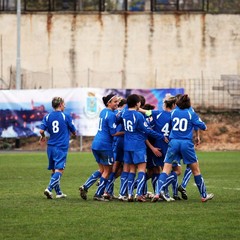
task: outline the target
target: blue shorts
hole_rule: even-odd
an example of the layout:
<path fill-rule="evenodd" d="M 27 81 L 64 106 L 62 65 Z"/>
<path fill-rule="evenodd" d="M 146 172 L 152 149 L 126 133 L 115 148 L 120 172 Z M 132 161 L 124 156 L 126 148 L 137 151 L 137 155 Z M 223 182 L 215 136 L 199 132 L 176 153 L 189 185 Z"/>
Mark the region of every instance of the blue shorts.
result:
<path fill-rule="evenodd" d="M 198 159 L 196 155 L 194 147 L 194 142 L 193 144 L 192 140 L 184 139 L 172 139 L 169 143 L 168 149 L 166 155 L 164 162 L 176 165 L 178 165 L 180 164 L 180 160 L 183 159 L 183 163 L 186 164 L 190 164 L 194 163 L 198 161 Z"/>
<path fill-rule="evenodd" d="M 153 161 L 154 165 L 160 167 L 158 166 L 163 167 L 164 165 L 164 157 L 163 156 L 159 157 L 158 157 L 154 155 L 153 157 Z"/>
<path fill-rule="evenodd" d="M 146 163 L 147 161 L 146 153 L 146 149 L 140 149 L 142 150 L 134 151 L 124 151 L 124 163 L 130 164 L 134 164 L 136 165 L 142 163 Z"/>
<path fill-rule="evenodd" d="M 151 169 L 155 167 L 156 166 L 153 159 L 154 157 L 154 155 L 152 151 L 147 147 L 146 153 L 147 155 L 147 164 L 146 168 L 149 169 Z"/>
<path fill-rule="evenodd" d="M 92 151 L 97 163 L 104 165 L 113 165 L 114 161 L 113 155 L 113 151 L 111 150 L 96 150 L 92 149 Z"/>
<path fill-rule="evenodd" d="M 124 150 L 119 148 L 117 149 L 114 151 L 113 150 L 114 161 L 123 162 L 124 152 Z"/>
<path fill-rule="evenodd" d="M 47 152 L 49 163 L 48 170 L 57 169 L 65 169 L 67 156 L 68 150 L 59 148 L 59 147 L 52 146 L 48 146 L 47 148 Z"/>
<path fill-rule="evenodd" d="M 154 147 L 156 147 L 162 150 L 160 150 L 162 154 L 162 156 L 161 157 L 157 157 L 157 156 L 153 154 L 153 164 L 158 167 L 162 167 L 162 169 L 164 165 L 164 161 L 168 146 L 169 145 L 165 143 L 163 144 L 154 145 Z"/>

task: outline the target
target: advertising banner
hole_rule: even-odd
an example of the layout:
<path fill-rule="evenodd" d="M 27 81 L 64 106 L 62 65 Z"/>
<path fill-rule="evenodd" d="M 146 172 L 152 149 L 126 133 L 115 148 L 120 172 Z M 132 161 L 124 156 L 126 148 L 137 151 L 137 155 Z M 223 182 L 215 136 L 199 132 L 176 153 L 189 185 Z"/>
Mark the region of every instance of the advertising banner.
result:
<path fill-rule="evenodd" d="M 102 97 L 112 93 L 124 98 L 131 94 L 138 94 L 144 96 L 147 103 L 155 106 L 155 109 L 162 110 L 163 99 L 168 95 L 184 94 L 184 89 L 180 88 L 176 89 L 110 89 L 92 88 L 68 88 L 70 89 L 22 90 L 0 90 L 0 138 L 17 138 L 33 136 L 39 136 L 39 126 L 44 116 L 45 115 L 53 110 L 51 105 L 52 97 L 59 96 L 64 98 L 66 106 L 65 112 L 71 115 L 77 130 L 77 136 L 95 136 L 98 125 L 98 117 L 101 110 L 105 107 L 102 101 Z"/>

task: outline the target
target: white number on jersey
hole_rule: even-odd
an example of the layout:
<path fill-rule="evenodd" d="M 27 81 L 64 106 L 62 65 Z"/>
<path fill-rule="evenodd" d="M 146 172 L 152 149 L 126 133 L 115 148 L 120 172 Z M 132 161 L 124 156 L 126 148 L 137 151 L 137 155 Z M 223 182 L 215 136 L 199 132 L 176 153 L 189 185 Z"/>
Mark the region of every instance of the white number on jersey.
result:
<path fill-rule="evenodd" d="M 101 117 L 99 120 L 99 125 L 98 130 L 101 131 L 102 131 L 102 125 L 103 119 Z"/>
<path fill-rule="evenodd" d="M 52 122 L 52 127 L 53 133 L 55 133 L 59 132 L 59 122 L 55 120 L 55 121 Z"/>
<path fill-rule="evenodd" d="M 133 126 L 131 125 L 133 125 L 132 121 L 129 120 L 127 121 L 124 119 L 123 118 L 124 126 L 125 131 L 132 132 L 133 132 Z"/>
<path fill-rule="evenodd" d="M 187 130 L 188 120 L 184 118 L 180 119 L 178 118 L 174 118 L 173 121 L 174 122 L 173 129 L 175 131 L 185 131 Z"/>
<path fill-rule="evenodd" d="M 164 136 L 169 136 L 169 123 L 166 123 L 161 130 L 161 133 L 162 131 Z"/>

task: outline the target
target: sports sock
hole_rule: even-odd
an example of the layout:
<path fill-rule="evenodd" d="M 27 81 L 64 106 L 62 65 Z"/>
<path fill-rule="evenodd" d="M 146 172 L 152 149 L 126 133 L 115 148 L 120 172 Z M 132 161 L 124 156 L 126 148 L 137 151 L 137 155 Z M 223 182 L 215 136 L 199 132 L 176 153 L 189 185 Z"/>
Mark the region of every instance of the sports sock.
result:
<path fill-rule="evenodd" d="M 144 193 L 144 189 L 146 181 L 146 177 L 145 172 L 138 172 L 138 183 L 136 192 L 138 196 L 142 196 Z"/>
<path fill-rule="evenodd" d="M 62 173 L 58 172 L 54 172 L 56 173 L 52 174 L 48 187 L 48 190 L 51 191 L 52 191 L 53 188 L 58 184 L 59 184 L 61 176 L 62 176 Z"/>
<path fill-rule="evenodd" d="M 121 196 L 125 196 L 127 192 L 128 180 L 128 174 L 130 173 L 126 172 L 122 172 L 120 178 L 120 189 L 119 193 Z"/>
<path fill-rule="evenodd" d="M 60 180 L 59 183 L 58 183 L 55 185 L 54 189 L 57 195 L 61 195 L 62 193 L 60 187 Z M 54 174 L 53 172 L 51 175 L 51 178 Z"/>
<path fill-rule="evenodd" d="M 152 184 L 153 190 L 155 193 L 156 183 L 158 179 L 160 174 L 153 173 L 152 178 Z"/>
<path fill-rule="evenodd" d="M 136 189 L 138 184 L 138 180 L 137 178 L 134 182 L 134 186 L 133 184 L 134 189 Z"/>
<path fill-rule="evenodd" d="M 177 196 L 178 194 L 178 177 L 175 171 L 174 174 L 175 172 L 174 177 L 172 183 L 172 188 L 173 196 Z"/>
<path fill-rule="evenodd" d="M 94 172 L 87 180 L 84 184 L 85 185 L 83 185 L 86 190 L 90 188 L 101 176 L 101 172 L 98 170 Z"/>
<path fill-rule="evenodd" d="M 95 194 L 98 196 L 102 196 L 104 192 L 104 190 L 106 187 L 106 186 L 108 179 L 101 177 L 100 180 L 100 182 Z"/>
<path fill-rule="evenodd" d="M 170 197 L 169 190 L 168 188 L 171 183 L 173 182 L 176 175 L 176 174 L 175 172 L 171 172 L 168 176 L 166 180 L 166 182 L 163 187 L 164 188 L 162 188 L 164 192 L 167 197 Z"/>
<path fill-rule="evenodd" d="M 199 191 L 202 198 L 206 198 L 207 195 L 206 188 L 204 181 L 204 179 L 203 179 L 201 174 L 193 177 L 195 178 L 194 179 Z"/>
<path fill-rule="evenodd" d="M 155 194 L 159 195 L 161 191 L 162 191 L 164 186 L 165 186 L 166 181 L 168 177 L 168 176 L 169 175 L 164 172 L 162 172 L 159 177 L 159 178 L 156 183 L 157 183 L 156 186 Z"/>
<path fill-rule="evenodd" d="M 134 181 L 136 174 L 134 173 L 129 173 L 128 176 L 128 194 L 129 196 L 133 196 L 134 185 Z"/>
<path fill-rule="evenodd" d="M 165 188 L 167 187 L 168 189 L 168 187 L 173 181 L 176 176 L 176 173 L 175 172 L 171 172 L 168 176 L 164 185 L 164 189 Z"/>
<path fill-rule="evenodd" d="M 189 168 L 188 166 L 185 170 L 183 179 L 182 180 L 181 186 L 185 189 L 186 189 L 186 187 L 191 177 L 192 173 L 190 166 Z"/>
<path fill-rule="evenodd" d="M 116 173 L 112 172 L 109 177 L 106 185 L 106 192 L 110 194 L 111 196 L 113 193 L 113 189 L 115 178 L 115 174 Z"/>
<path fill-rule="evenodd" d="M 149 177 L 148 173 L 145 173 L 145 178 L 143 188 L 143 194 L 141 195 L 146 195 L 148 191 L 148 189 L 147 182 L 150 177 Z"/>

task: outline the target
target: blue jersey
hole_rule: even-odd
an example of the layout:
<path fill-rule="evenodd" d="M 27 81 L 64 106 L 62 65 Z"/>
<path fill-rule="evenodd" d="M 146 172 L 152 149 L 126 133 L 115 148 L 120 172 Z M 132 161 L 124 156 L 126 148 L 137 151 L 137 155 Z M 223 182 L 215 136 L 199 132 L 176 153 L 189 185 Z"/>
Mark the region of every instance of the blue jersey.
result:
<path fill-rule="evenodd" d="M 161 111 L 155 110 L 157 111 L 152 111 L 152 115 L 154 123 L 154 127 L 153 129 L 157 132 L 162 134 L 166 137 L 169 138 L 170 133 L 171 129 L 171 112 L 165 111 L 166 110 Z M 168 146 L 168 144 L 162 139 L 156 139 L 154 146 L 157 147 L 161 148 L 161 151 L 164 155 L 165 156 Z"/>
<path fill-rule="evenodd" d="M 113 140 L 113 136 L 116 132 L 116 117 L 115 113 L 111 109 L 105 108 L 100 112 L 99 121 L 98 131 L 92 143 L 92 149 L 97 150 L 112 150 Z"/>
<path fill-rule="evenodd" d="M 123 150 L 124 140 L 124 135 L 120 135 L 122 136 L 115 136 L 114 139 L 113 150 L 116 151 L 119 149 Z M 119 124 L 117 127 L 117 132 L 123 132 L 124 130 L 123 124 Z"/>
<path fill-rule="evenodd" d="M 163 135 L 156 132 L 151 129 L 148 125 L 143 115 L 139 112 L 135 110 L 126 110 L 122 115 L 124 126 L 124 132 L 125 130 L 124 139 L 124 151 L 134 151 L 142 149 L 146 149 L 145 140 L 147 139 L 147 135 L 150 135 L 151 137 L 158 138 L 163 138 Z"/>
<path fill-rule="evenodd" d="M 73 123 L 71 116 L 62 112 L 63 111 L 54 111 L 44 116 L 44 117 L 40 126 L 40 129 L 47 131 L 50 135 L 50 137 L 47 144 L 50 146 L 53 146 L 68 149 L 69 145 L 69 141 L 70 133 L 71 131 L 72 133 L 76 131 L 76 129 Z"/>
<path fill-rule="evenodd" d="M 206 125 L 192 109 L 192 108 L 187 109 L 183 109 L 177 108 L 172 111 L 171 115 L 171 119 L 172 129 L 170 135 L 170 139 L 191 139 L 192 141 L 193 135 L 193 130 L 194 128 L 198 128 L 202 130 L 206 130 Z"/>

